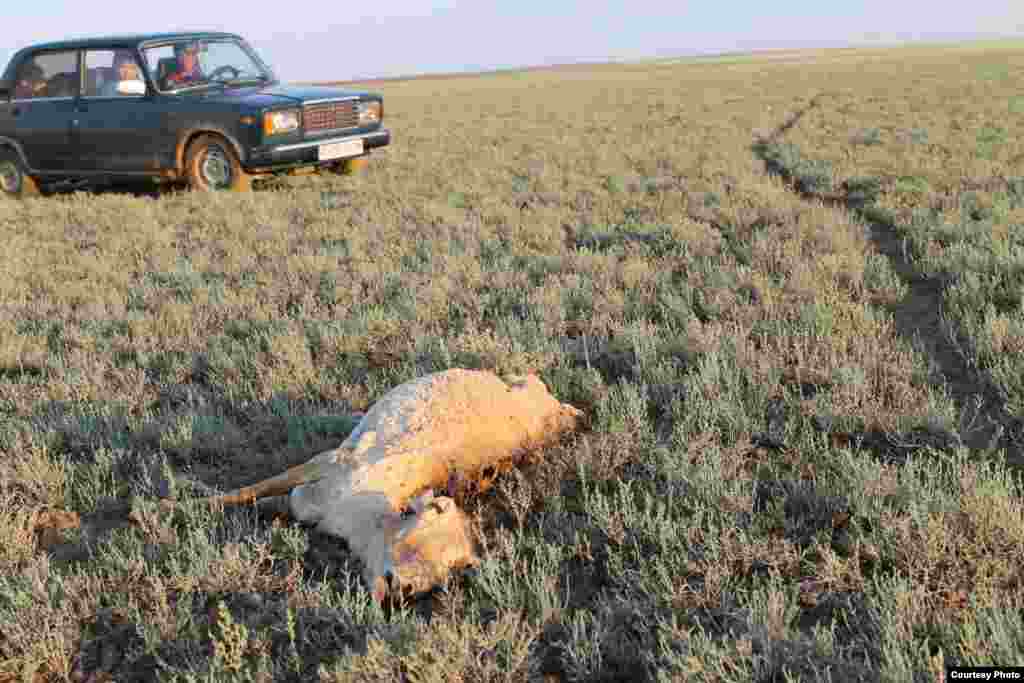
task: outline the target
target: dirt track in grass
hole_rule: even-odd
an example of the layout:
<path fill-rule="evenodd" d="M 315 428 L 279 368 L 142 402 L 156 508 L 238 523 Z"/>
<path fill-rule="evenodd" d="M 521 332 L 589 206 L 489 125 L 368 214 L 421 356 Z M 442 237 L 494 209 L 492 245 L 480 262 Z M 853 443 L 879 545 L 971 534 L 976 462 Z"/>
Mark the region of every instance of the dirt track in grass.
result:
<path fill-rule="evenodd" d="M 887 257 L 894 271 L 907 286 L 909 292 L 903 299 L 889 306 L 898 332 L 926 355 L 931 364 L 933 382 L 944 386 L 959 407 L 960 415 L 959 436 L 963 444 L 976 451 L 1004 449 L 1007 463 L 1024 469 L 1024 425 L 1007 411 L 1004 398 L 996 385 L 971 359 L 970 341 L 943 313 L 943 294 L 948 283 L 942 279 L 922 275 L 909 260 L 903 243 L 894 226 L 871 220 L 861 215 L 868 228 L 867 235 L 877 251 Z M 844 196 L 827 196 L 799 190 L 788 170 L 759 152 L 755 144 L 755 153 L 765 163 L 767 171 L 782 178 L 793 192 L 808 200 L 816 200 L 857 214 L 859 207 Z M 803 107 L 793 112 L 775 129 L 761 139 L 762 143 L 776 143 L 810 111 L 816 107 L 825 94 L 817 94 Z"/>

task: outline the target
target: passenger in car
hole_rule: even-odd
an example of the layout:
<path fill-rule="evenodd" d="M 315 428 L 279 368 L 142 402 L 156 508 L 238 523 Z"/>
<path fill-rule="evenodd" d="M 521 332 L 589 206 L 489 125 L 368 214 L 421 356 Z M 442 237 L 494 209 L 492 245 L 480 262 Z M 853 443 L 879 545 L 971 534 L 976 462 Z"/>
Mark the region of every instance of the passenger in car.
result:
<path fill-rule="evenodd" d="M 48 80 L 46 87 L 46 97 L 74 97 L 78 91 L 78 78 L 77 73 L 71 72 L 66 73 L 57 73 Z"/>
<path fill-rule="evenodd" d="M 141 71 L 134 59 L 130 53 L 120 53 L 115 58 L 114 66 L 117 76 L 117 80 L 112 80 L 104 84 L 100 91 L 100 96 L 119 96 L 118 87 L 121 82 L 130 81 L 143 82 Z"/>
<path fill-rule="evenodd" d="M 15 98 L 22 98 L 45 97 L 47 94 L 47 85 L 44 73 L 41 67 L 34 62 L 30 62 L 21 69 L 15 88 Z"/>

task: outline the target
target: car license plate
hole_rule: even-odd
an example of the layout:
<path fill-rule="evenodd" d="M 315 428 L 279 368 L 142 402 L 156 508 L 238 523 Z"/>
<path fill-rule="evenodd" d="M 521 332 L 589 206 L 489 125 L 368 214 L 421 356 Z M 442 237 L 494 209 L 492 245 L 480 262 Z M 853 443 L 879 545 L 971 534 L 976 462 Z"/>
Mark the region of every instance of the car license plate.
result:
<path fill-rule="evenodd" d="M 364 145 L 362 139 L 351 140 L 320 145 L 318 149 L 318 158 L 320 161 L 358 156 L 364 153 Z"/>

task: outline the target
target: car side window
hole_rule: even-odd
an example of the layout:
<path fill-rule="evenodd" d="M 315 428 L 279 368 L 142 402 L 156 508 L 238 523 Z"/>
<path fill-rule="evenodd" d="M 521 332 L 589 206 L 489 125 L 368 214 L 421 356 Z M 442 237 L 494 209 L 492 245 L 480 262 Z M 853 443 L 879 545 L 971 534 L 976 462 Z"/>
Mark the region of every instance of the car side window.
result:
<path fill-rule="evenodd" d="M 144 55 L 149 71 L 150 76 L 159 88 L 165 88 L 167 76 L 175 71 L 177 62 L 172 45 L 165 45 L 152 48 L 148 48 L 144 50 Z"/>
<path fill-rule="evenodd" d="M 101 50 L 90 50 L 85 53 L 85 97 L 123 97 L 140 96 L 146 93 L 146 80 L 133 50 L 103 49 Z"/>
<path fill-rule="evenodd" d="M 37 53 L 20 65 L 16 73 L 15 99 L 33 99 L 51 97 L 75 97 L 78 92 L 78 57 L 76 51 Z"/>

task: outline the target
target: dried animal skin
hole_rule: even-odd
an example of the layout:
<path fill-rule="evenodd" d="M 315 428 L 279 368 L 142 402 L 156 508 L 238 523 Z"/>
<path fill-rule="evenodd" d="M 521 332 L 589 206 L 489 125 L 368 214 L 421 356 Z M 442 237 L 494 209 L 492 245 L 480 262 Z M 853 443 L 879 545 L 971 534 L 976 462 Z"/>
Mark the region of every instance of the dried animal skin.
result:
<path fill-rule="evenodd" d="M 501 378 L 489 372 L 454 369 L 421 377 L 392 389 L 373 406 L 341 446 L 314 456 L 310 461 L 264 481 L 209 499 L 226 504 L 240 504 L 290 492 L 289 503 L 292 515 L 300 521 L 316 524 L 318 531 L 347 539 L 350 549 L 364 561 L 364 577 L 378 599 L 387 591 L 387 583 L 406 592 L 421 592 L 442 582 L 452 569 L 478 562 L 464 515 L 451 498 L 432 496 L 432 489 L 444 487 L 453 475 L 468 479 L 476 478 L 484 468 L 500 465 L 526 450 L 552 443 L 578 426 L 582 413 L 572 406 L 558 402 L 535 375 Z M 400 512 L 411 503 L 414 515 L 404 519 Z"/>

